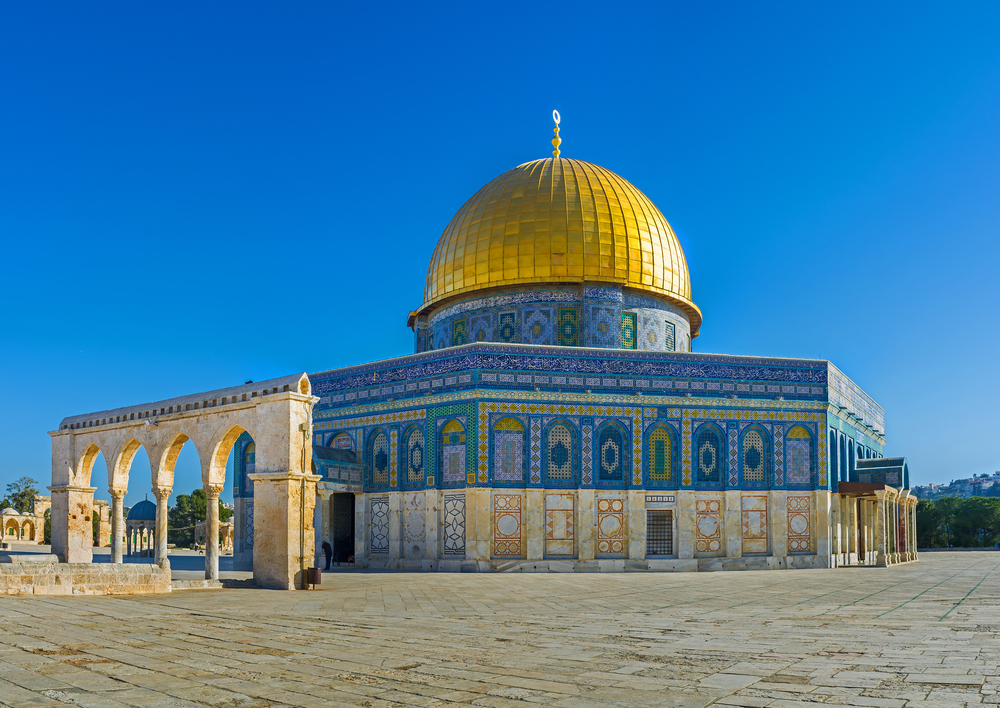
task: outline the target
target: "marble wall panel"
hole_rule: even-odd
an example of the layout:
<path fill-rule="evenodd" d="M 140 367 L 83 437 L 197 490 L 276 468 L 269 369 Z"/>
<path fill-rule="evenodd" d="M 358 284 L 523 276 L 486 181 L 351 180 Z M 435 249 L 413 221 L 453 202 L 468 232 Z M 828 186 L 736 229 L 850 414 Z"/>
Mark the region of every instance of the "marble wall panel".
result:
<path fill-rule="evenodd" d="M 571 493 L 546 493 L 545 498 L 545 556 L 572 556 L 575 552 L 575 495 Z"/>
<path fill-rule="evenodd" d="M 812 549 L 811 518 L 811 501 L 808 495 L 795 496 L 789 495 L 787 499 L 787 519 L 788 553 L 810 553 Z"/>
<path fill-rule="evenodd" d="M 522 497 L 518 494 L 496 494 L 493 498 L 493 555 L 497 557 L 520 557 L 521 553 L 522 525 Z"/>
<path fill-rule="evenodd" d="M 743 494 L 741 502 L 742 542 L 743 554 L 763 554 L 768 552 L 768 498 L 766 494 Z"/>
<path fill-rule="evenodd" d="M 464 557 L 466 552 L 466 498 L 464 493 L 444 494 L 443 537 L 443 548 L 442 555 L 447 556 Z"/>
<path fill-rule="evenodd" d="M 624 500 L 617 496 L 602 495 L 597 498 L 596 506 L 597 510 L 597 552 L 600 557 L 623 557 L 626 549 L 626 521 Z"/>
<path fill-rule="evenodd" d="M 722 501 L 719 495 L 708 496 L 700 494 L 695 501 L 695 549 L 696 555 L 703 556 L 719 555 L 723 549 L 723 538 Z"/>

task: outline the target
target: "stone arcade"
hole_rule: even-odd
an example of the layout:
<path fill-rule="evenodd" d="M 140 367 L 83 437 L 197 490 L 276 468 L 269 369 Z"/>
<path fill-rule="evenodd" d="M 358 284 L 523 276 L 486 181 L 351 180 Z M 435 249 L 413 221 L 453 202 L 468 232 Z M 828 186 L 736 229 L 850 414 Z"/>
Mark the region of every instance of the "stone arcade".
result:
<path fill-rule="evenodd" d="M 226 462 L 236 440 L 244 433 L 252 436 L 258 447 L 258 466 L 251 478 L 256 487 L 257 529 L 264 529 L 253 548 L 253 576 L 259 586 L 290 589 L 303 585 L 303 569 L 311 564 L 314 554 L 311 522 L 317 477 L 309 471 L 306 450 L 311 432 L 311 408 L 315 401 L 307 375 L 301 374 L 269 381 L 65 419 L 52 436 L 52 550 L 61 563 L 72 564 L 74 573 L 81 574 L 92 560 L 92 535 L 93 491 L 90 474 L 97 454 L 103 452 L 108 464 L 108 487 L 112 500 L 112 564 L 122 564 L 124 529 L 122 501 L 127 491 L 131 464 L 140 446 L 146 449 L 151 465 L 153 490 L 156 497 L 154 531 L 156 567 L 165 572 L 169 587 L 169 562 L 167 556 L 167 499 L 172 491 L 174 467 L 180 450 L 189 439 L 196 448 L 202 465 L 202 479 L 208 502 L 207 539 L 205 551 L 206 579 L 218 580 L 218 498 L 224 482 Z M 299 526 L 310 526 L 308 534 Z"/>

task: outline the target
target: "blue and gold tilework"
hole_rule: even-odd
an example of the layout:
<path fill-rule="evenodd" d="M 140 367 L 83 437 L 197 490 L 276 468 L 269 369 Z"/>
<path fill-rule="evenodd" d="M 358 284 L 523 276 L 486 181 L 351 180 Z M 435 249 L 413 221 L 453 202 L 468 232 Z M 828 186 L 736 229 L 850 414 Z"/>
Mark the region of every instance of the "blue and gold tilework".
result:
<path fill-rule="evenodd" d="M 458 420 L 452 419 L 443 426 L 441 434 L 441 479 L 443 483 L 463 483 L 465 479 L 466 447 L 466 436 L 464 428 Z"/>
<path fill-rule="evenodd" d="M 720 483 L 723 463 L 721 437 L 718 428 L 713 424 L 703 424 L 698 428 L 695 442 L 696 456 L 697 482 L 701 484 L 708 484 L 712 485 Z"/>
<path fill-rule="evenodd" d="M 653 483 L 672 481 L 672 441 L 670 433 L 665 427 L 657 426 L 649 436 L 649 480 Z"/>
<path fill-rule="evenodd" d="M 579 343 L 579 310 L 575 308 L 560 308 L 558 312 L 558 331 L 557 344 L 560 346 L 577 346 Z"/>
<path fill-rule="evenodd" d="M 388 439 L 385 433 L 380 430 L 374 435 L 371 445 L 371 453 L 370 462 L 372 483 L 376 486 L 386 486 L 389 482 L 389 452 Z"/>
<path fill-rule="evenodd" d="M 516 343 L 520 341 L 519 335 L 518 320 L 517 312 L 511 311 L 498 313 L 498 332 L 497 341 L 507 343 Z"/>
<path fill-rule="evenodd" d="M 625 450 L 622 432 L 614 423 L 606 423 L 599 432 L 597 453 L 598 477 L 598 482 L 623 482 L 623 470 L 625 466 Z"/>
<path fill-rule="evenodd" d="M 802 426 L 795 426 L 788 430 L 786 438 L 786 476 L 788 485 L 809 485 L 812 480 L 812 437 L 807 429 Z"/>
<path fill-rule="evenodd" d="M 467 329 L 467 322 L 464 318 L 460 320 L 457 320 L 452 323 L 452 346 L 458 346 L 466 344 L 468 342 Z"/>
<path fill-rule="evenodd" d="M 637 340 L 636 323 L 636 313 L 630 312 L 623 312 L 621 322 L 621 345 L 623 349 L 636 349 Z"/>
<path fill-rule="evenodd" d="M 766 453 L 765 434 L 760 430 L 753 427 L 744 432 L 742 443 L 742 465 L 741 470 L 743 482 L 755 485 L 766 483 L 767 458 Z"/>
<path fill-rule="evenodd" d="M 524 452 L 526 444 L 526 437 L 524 425 L 516 419 L 511 417 L 505 417 L 495 423 L 493 427 L 493 480 L 502 483 L 518 483 L 523 484 L 525 480 L 525 465 Z"/>
<path fill-rule="evenodd" d="M 405 445 L 406 449 L 406 458 L 407 482 L 412 483 L 422 483 L 424 480 L 424 438 L 423 431 L 417 426 L 413 426 L 408 431 Z"/>
<path fill-rule="evenodd" d="M 567 426 L 562 424 L 556 424 L 549 428 L 547 435 L 546 458 L 547 463 L 546 476 L 548 480 L 563 482 L 573 480 L 573 472 L 574 448 L 572 434 Z"/>

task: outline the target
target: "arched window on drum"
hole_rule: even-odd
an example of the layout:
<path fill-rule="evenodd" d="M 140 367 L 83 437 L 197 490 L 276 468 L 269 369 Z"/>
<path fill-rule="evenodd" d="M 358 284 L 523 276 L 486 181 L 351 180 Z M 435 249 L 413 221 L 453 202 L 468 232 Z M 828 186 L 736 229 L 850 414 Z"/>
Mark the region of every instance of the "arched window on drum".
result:
<path fill-rule="evenodd" d="M 387 488 L 389 483 L 389 453 L 388 438 L 384 431 L 378 430 L 370 437 L 368 461 L 369 477 L 372 486 L 376 488 Z"/>
<path fill-rule="evenodd" d="M 403 443 L 405 477 L 408 484 L 423 484 L 425 475 L 424 454 L 424 435 L 419 426 L 411 426 L 404 434 Z"/>
<path fill-rule="evenodd" d="M 557 423 L 548 428 L 545 443 L 545 477 L 547 483 L 553 483 L 559 486 L 568 486 L 575 481 L 576 459 L 577 452 L 575 436 L 567 424 Z"/>
<path fill-rule="evenodd" d="M 454 485 L 466 482 L 466 435 L 464 427 L 458 419 L 452 419 L 445 424 L 441 431 L 440 458 L 442 483 Z"/>
<path fill-rule="evenodd" d="M 342 432 L 334 435 L 328 444 L 328 447 L 345 450 L 354 450 L 354 442 L 351 436 L 347 433 Z"/>
<path fill-rule="evenodd" d="M 803 426 L 798 425 L 789 429 L 786 435 L 785 448 L 785 458 L 786 480 L 788 485 L 811 485 L 814 455 L 813 446 L 813 435 Z"/>
<path fill-rule="evenodd" d="M 766 487 L 769 481 L 770 461 L 770 450 L 769 439 L 766 432 L 757 426 L 752 426 L 743 431 L 740 450 L 740 474 L 742 486 L 759 487 Z"/>
<path fill-rule="evenodd" d="M 493 481 L 503 484 L 523 484 L 525 479 L 526 439 L 525 426 L 515 418 L 507 417 L 496 422 L 493 427 L 493 442 L 492 461 Z"/>
<path fill-rule="evenodd" d="M 651 486 L 671 486 L 675 481 L 673 470 L 674 455 L 673 446 L 673 436 L 667 427 L 658 426 L 648 434 L 646 446 L 647 462 L 647 483 Z"/>
<path fill-rule="evenodd" d="M 613 422 L 606 422 L 598 431 L 597 440 L 596 459 L 597 478 L 599 483 L 620 483 L 625 480 L 624 471 L 628 465 L 628 449 L 625 444 L 627 437 L 622 428 Z"/>
<path fill-rule="evenodd" d="M 698 430 L 695 447 L 696 451 L 696 482 L 705 485 L 718 485 L 723 483 L 724 460 L 723 449 L 723 437 L 720 429 L 712 424 L 705 424 Z"/>

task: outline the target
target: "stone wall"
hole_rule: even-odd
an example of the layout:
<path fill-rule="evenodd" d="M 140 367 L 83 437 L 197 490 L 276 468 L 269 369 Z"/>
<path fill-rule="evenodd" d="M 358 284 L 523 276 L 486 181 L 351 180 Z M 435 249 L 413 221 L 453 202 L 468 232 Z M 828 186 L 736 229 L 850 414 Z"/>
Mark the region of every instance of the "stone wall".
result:
<path fill-rule="evenodd" d="M 140 564 L 44 563 L 0 563 L 0 594 L 17 595 L 101 595 L 167 593 L 171 591 L 170 570 L 153 565 Z"/>

